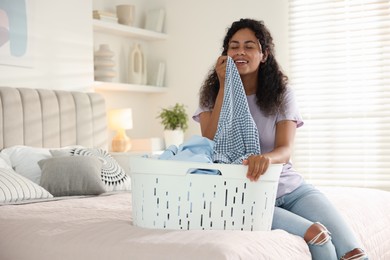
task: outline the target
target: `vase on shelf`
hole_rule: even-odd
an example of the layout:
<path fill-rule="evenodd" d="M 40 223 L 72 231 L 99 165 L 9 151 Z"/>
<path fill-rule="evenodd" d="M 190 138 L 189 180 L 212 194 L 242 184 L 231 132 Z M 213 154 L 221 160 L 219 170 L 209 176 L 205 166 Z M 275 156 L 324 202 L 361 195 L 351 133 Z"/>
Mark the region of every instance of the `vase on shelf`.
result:
<path fill-rule="evenodd" d="M 114 69 L 115 65 L 115 62 L 113 61 L 114 53 L 115 52 L 111 51 L 108 44 L 101 44 L 98 50 L 94 52 L 94 76 L 96 81 L 98 81 L 111 82 L 116 75 L 116 73 Z"/>
<path fill-rule="evenodd" d="M 142 80 L 141 84 L 146 85 L 147 85 L 147 64 L 146 59 L 144 54 L 142 53 L 143 64 L 142 71 Z"/>
<path fill-rule="evenodd" d="M 117 5 L 116 8 L 116 12 L 118 19 L 118 23 L 121 24 L 129 26 L 132 26 L 134 19 L 135 7 L 136 6 L 127 4 L 123 4 L 121 5 Z"/>
<path fill-rule="evenodd" d="M 146 60 L 144 55 L 141 49 L 140 44 L 135 44 L 135 45 L 129 54 L 128 69 L 128 82 L 132 84 L 146 84 L 147 78 L 146 80 L 147 75 L 146 68 Z"/>

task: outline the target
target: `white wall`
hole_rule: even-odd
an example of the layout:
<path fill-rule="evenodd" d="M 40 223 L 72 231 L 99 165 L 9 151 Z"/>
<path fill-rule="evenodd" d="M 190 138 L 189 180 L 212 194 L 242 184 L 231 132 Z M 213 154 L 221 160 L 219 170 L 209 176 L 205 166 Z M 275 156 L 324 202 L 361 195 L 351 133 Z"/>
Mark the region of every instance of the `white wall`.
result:
<path fill-rule="evenodd" d="M 91 65 L 93 61 L 92 50 L 91 12 L 92 1 L 66 0 L 26 0 L 28 36 L 28 49 L 24 56 L 12 60 L 13 64 L 3 65 L 10 58 L 9 47 L 9 43 L 0 47 L 0 68 L 0 85 L 5 86 L 17 87 L 38 88 L 63 89 L 70 90 L 81 90 L 90 85 L 93 79 L 93 68 Z"/>
<path fill-rule="evenodd" d="M 134 4 L 136 8 L 136 26 L 143 26 L 146 8 L 164 7 L 166 9 L 165 30 L 169 39 L 150 44 L 146 50 L 149 68 L 161 60 L 166 60 L 166 84 L 169 88 L 169 92 L 162 94 L 151 94 L 124 92 L 100 92 L 106 97 L 108 109 L 115 107 L 133 107 L 134 128 L 128 131 L 129 136 L 135 138 L 162 137 L 163 128 L 156 117 L 160 109 L 178 102 L 185 103 L 190 117 L 197 107 L 199 89 L 207 73 L 221 52 L 222 41 L 226 31 L 233 21 L 243 17 L 255 18 L 264 21 L 273 34 L 278 59 L 284 69 L 288 72 L 288 0 L 245 0 L 241 1 L 225 0 L 200 0 L 194 1 L 172 0 L 66 0 L 26 0 L 33 19 L 33 34 L 36 44 L 33 50 L 34 66 L 30 68 L 20 68 L 0 65 L 0 86 L 63 89 L 81 89 L 91 86 L 93 81 L 93 51 L 97 49 L 99 43 L 110 42 L 114 48 L 122 48 L 123 43 L 106 35 L 98 35 L 93 43 L 93 35 L 91 13 L 93 9 L 102 8 L 113 11 L 116 4 Z M 190 120 L 190 126 L 185 137 L 200 133 L 198 124 Z M 117 55 L 126 57 L 129 49 L 123 46 L 123 51 Z M 153 73 L 149 73 L 149 79 L 153 78 Z"/>
<path fill-rule="evenodd" d="M 133 108 L 134 118 L 134 129 L 127 131 L 132 138 L 142 138 L 154 136 L 161 137 L 163 130 L 156 116 L 161 108 L 170 106 L 177 102 L 185 103 L 189 116 L 196 110 L 198 103 L 198 92 L 203 80 L 221 52 L 222 41 L 228 27 L 237 19 L 246 17 L 264 20 L 266 24 L 273 34 L 276 45 L 276 55 L 282 67 L 288 74 L 288 1 L 282 0 L 269 1 L 261 0 L 231 1 L 221 0 L 210 1 L 206 0 L 191 1 L 173 0 L 148 0 L 142 4 L 129 0 L 126 2 L 137 5 L 138 13 L 137 25 L 142 26 L 145 9 L 164 7 L 166 11 L 165 24 L 165 31 L 168 35 L 168 40 L 149 43 L 146 50 L 149 65 L 158 63 L 161 59 L 166 61 L 166 84 L 169 89 L 168 93 L 162 94 L 142 94 L 121 92 L 117 93 L 103 93 L 107 98 L 109 106 L 118 107 L 129 106 Z M 200 129 L 197 123 L 190 119 L 189 129 L 186 133 L 187 138 L 195 134 L 200 134 Z M 95 4 L 104 0 L 94 1 Z M 121 3 L 127 1 L 116 0 Z"/>

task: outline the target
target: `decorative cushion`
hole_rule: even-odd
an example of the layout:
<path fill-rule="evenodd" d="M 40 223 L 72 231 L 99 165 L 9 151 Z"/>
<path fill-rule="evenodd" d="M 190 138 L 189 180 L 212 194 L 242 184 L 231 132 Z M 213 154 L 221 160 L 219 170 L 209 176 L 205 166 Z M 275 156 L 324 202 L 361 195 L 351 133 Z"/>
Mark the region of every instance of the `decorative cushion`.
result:
<path fill-rule="evenodd" d="M 51 154 L 55 157 L 60 156 L 90 156 L 99 158 L 103 163 L 101 169 L 101 179 L 105 185 L 106 191 L 110 191 L 131 190 L 131 182 L 130 177 L 126 174 L 124 170 L 118 163 L 106 150 L 99 148 L 72 148 L 73 149 L 50 150 Z"/>
<path fill-rule="evenodd" d="M 7 157 L 10 162 L 12 167 L 17 173 L 30 180 L 39 185 L 40 181 L 41 171 L 38 165 L 38 161 L 51 157 L 50 149 L 44 148 L 40 148 L 18 145 L 3 149 L 1 152 L 3 158 Z"/>
<path fill-rule="evenodd" d="M 17 173 L 11 168 L 0 168 L 0 204 L 4 204 L 23 201 L 28 200 L 53 198 L 52 194 L 51 194 L 45 189 L 26 178 Z"/>
<path fill-rule="evenodd" d="M 0 153 L 0 157 L 9 162 L 14 170 L 19 174 L 27 178 L 37 184 L 40 184 L 41 170 L 38 164 L 38 161 L 52 157 L 51 153 L 49 148 L 31 147 L 29 146 L 17 145 L 12 147 L 4 148 Z M 63 148 L 57 148 L 60 149 L 68 149 L 82 146 L 68 146 Z"/>
<path fill-rule="evenodd" d="M 102 165 L 102 161 L 95 157 L 82 157 L 66 156 L 64 157 L 56 157 L 42 160 L 38 162 L 39 165 L 42 170 L 41 183 L 40 181 L 41 186 L 50 192 L 50 193 L 55 196 L 90 195 L 98 195 L 105 192 L 105 188 L 100 178 L 100 174 Z"/>
<path fill-rule="evenodd" d="M 11 169 L 12 169 L 11 162 L 9 160 L 8 156 L 4 155 L 0 153 L 0 168 Z"/>

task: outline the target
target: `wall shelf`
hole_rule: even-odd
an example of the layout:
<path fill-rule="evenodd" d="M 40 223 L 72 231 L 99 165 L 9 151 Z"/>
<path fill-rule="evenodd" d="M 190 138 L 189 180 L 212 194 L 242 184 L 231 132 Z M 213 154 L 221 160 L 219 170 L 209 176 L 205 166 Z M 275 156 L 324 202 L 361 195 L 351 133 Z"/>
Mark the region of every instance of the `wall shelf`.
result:
<path fill-rule="evenodd" d="M 144 29 L 135 27 L 128 26 L 116 23 L 98 20 L 99 19 L 93 19 L 93 29 L 94 33 L 102 33 L 107 35 L 111 35 L 125 37 L 126 39 L 120 39 L 127 42 L 127 39 L 134 39 L 149 41 L 149 42 L 154 41 L 167 40 L 167 34 Z M 137 93 L 164 93 L 168 91 L 168 88 L 149 85 L 132 84 L 122 83 L 110 82 L 94 81 L 93 87 L 95 90 L 110 91 L 139 92 Z"/>
<path fill-rule="evenodd" d="M 151 93 L 163 93 L 167 92 L 168 88 L 164 87 L 154 86 L 150 85 L 146 85 L 128 84 L 123 83 L 107 82 L 95 81 L 93 85 L 94 90 L 113 91 L 123 91 L 130 92 Z"/>
<path fill-rule="evenodd" d="M 99 32 L 122 36 L 127 37 L 132 37 L 144 40 L 152 41 L 155 40 L 165 40 L 167 39 L 167 35 L 163 33 L 156 32 L 135 27 L 132 27 L 124 25 L 108 22 L 102 21 L 95 19 L 93 19 L 93 27 L 95 32 Z"/>

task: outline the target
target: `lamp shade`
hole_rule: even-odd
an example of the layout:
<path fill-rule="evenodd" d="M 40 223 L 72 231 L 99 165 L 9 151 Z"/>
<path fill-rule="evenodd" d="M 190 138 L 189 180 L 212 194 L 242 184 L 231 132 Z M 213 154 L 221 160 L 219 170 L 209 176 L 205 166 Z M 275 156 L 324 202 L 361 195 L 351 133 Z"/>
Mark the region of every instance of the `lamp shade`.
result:
<path fill-rule="evenodd" d="M 114 130 L 125 129 L 132 129 L 133 127 L 132 111 L 131 108 L 127 108 L 123 109 L 114 109 L 110 110 L 108 115 L 109 119 L 109 127 Z"/>

